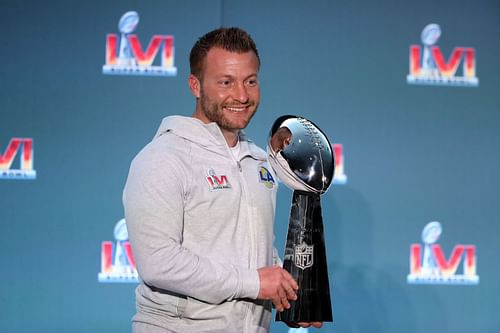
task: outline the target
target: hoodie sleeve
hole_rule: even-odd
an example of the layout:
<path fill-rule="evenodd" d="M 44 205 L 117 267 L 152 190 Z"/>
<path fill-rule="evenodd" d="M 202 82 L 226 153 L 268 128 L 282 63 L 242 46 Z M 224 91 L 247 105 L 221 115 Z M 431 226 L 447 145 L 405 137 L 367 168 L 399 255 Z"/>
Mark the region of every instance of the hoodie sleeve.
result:
<path fill-rule="evenodd" d="M 140 277 L 148 285 L 196 298 L 209 303 L 218 304 L 227 300 L 242 298 L 257 298 L 260 286 L 258 271 L 222 262 L 217 262 L 191 252 L 182 246 L 184 183 L 188 176 L 182 165 L 173 158 L 163 158 L 164 154 L 157 154 L 146 148 L 132 162 L 123 195 L 126 222 L 135 260 Z"/>

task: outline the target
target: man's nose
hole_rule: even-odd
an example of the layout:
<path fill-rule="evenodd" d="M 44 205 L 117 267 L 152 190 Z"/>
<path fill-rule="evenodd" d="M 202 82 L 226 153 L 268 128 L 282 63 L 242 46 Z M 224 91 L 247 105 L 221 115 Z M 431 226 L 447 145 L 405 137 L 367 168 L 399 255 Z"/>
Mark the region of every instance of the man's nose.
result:
<path fill-rule="evenodd" d="M 243 82 L 236 84 L 234 87 L 232 96 L 233 98 L 234 99 L 241 103 L 247 103 L 249 99 L 249 95 L 247 89 L 247 88 L 244 82 Z"/>

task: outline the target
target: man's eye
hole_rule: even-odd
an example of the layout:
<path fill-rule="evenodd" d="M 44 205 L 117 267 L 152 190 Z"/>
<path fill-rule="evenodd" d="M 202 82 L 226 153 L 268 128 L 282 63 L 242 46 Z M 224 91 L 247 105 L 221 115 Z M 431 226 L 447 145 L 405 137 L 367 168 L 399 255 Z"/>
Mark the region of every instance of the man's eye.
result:
<path fill-rule="evenodd" d="M 258 80 L 254 79 L 250 80 L 248 80 L 247 83 L 248 86 L 253 86 L 251 87 L 258 85 Z"/>
<path fill-rule="evenodd" d="M 222 86 L 229 86 L 231 85 L 231 81 L 227 80 L 223 80 L 219 81 L 219 84 Z"/>

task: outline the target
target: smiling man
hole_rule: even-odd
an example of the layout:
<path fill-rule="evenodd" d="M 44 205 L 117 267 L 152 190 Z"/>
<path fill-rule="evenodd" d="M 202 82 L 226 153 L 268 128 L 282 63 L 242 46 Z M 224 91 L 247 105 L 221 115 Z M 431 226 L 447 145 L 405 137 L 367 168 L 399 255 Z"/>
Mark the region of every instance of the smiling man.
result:
<path fill-rule="evenodd" d="M 268 332 L 271 317 L 271 302 L 279 312 L 289 307 L 289 300 L 296 300 L 297 284 L 289 274 L 279 266 L 280 261 L 273 246 L 273 224 L 277 185 L 267 161 L 267 154 L 247 139 L 243 131 L 257 110 L 260 101 L 259 74 L 260 61 L 255 43 L 246 32 L 238 28 L 221 28 L 205 34 L 193 46 L 190 56 L 191 73 L 188 80 L 190 90 L 197 100 L 193 117 L 169 116 L 163 120 L 155 137 L 133 160 L 123 195 L 128 232 L 141 281 L 136 291 L 137 312 L 133 319 L 133 332 Z"/>

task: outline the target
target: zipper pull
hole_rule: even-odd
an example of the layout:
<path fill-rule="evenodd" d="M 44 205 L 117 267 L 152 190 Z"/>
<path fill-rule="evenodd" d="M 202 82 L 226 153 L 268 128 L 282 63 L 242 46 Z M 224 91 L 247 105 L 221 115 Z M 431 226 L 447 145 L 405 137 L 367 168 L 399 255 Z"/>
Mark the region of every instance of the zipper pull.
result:
<path fill-rule="evenodd" d="M 240 172 L 242 172 L 242 169 L 240 161 L 237 161 L 237 165 Z"/>

